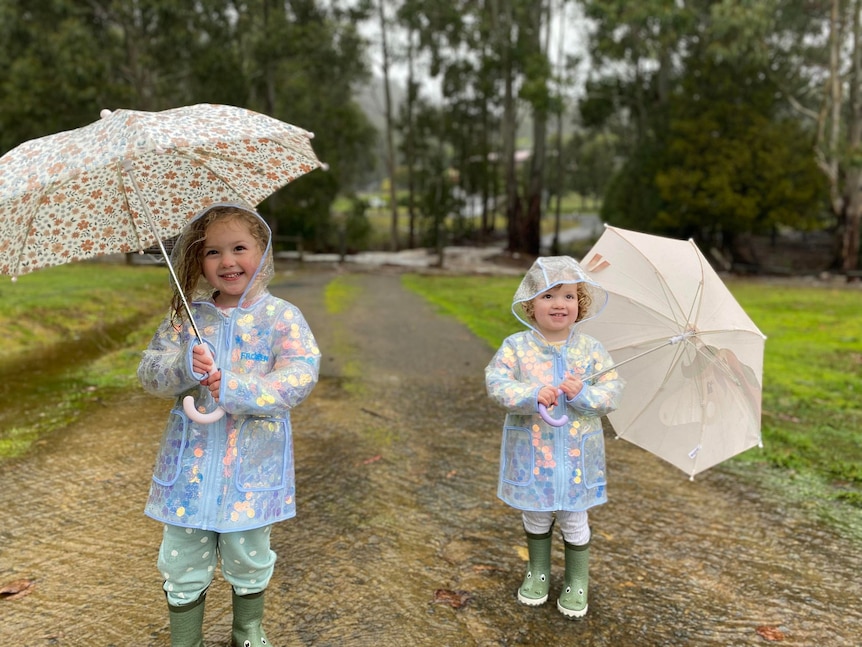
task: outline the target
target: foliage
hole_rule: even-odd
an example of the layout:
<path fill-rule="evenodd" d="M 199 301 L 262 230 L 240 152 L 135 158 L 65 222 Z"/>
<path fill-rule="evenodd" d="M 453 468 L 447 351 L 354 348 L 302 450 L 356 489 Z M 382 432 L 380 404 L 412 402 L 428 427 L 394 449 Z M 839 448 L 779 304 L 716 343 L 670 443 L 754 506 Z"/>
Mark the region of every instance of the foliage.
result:
<path fill-rule="evenodd" d="M 346 251 L 355 251 L 367 249 L 372 231 L 372 226 L 366 214 L 368 203 L 361 199 L 357 198 L 352 201 L 350 210 L 345 220 L 344 227 L 344 236 Z"/>
<path fill-rule="evenodd" d="M 671 107 L 667 138 L 655 179 L 662 203 L 649 229 L 692 236 L 699 240 L 731 241 L 737 235 L 747 233 L 768 233 L 780 225 L 806 230 L 817 223 L 827 196 L 825 182 L 810 153 L 810 134 L 804 132 L 798 122 L 774 115 L 777 90 L 757 68 L 706 60 L 701 68 L 690 68 Z"/>
<path fill-rule="evenodd" d="M 550 26 L 572 2 L 505 0 L 465 3 L 445 0 L 237 2 L 230 0 L 110 0 L 33 2 L 0 0 L 0 153 L 25 140 L 90 123 L 103 107 L 154 110 L 200 102 L 230 103 L 264 112 L 316 132 L 315 149 L 330 171 L 313 173 L 267 199 L 260 208 L 278 235 L 301 235 L 308 250 L 333 250 L 339 243 L 330 215 L 337 196 L 352 197 L 377 175 L 378 135 L 353 96 L 371 80 L 368 62 L 376 53 L 359 28 L 382 6 L 390 15 L 388 26 L 405 38 L 391 38 L 392 60 L 408 69 L 406 101 L 394 111 L 399 166 L 390 180 L 406 198 L 410 245 L 439 238 L 436 225 L 455 201 L 430 197 L 444 182 L 463 196 L 481 196 L 481 222 L 456 222 L 455 237 L 486 240 L 494 233 L 496 210 L 506 215 L 508 248 L 533 252 L 546 183 L 603 198 L 605 221 L 633 228 L 715 239 L 732 254 L 734 237 L 779 225 L 800 228 L 818 225 L 831 204 L 828 224 L 852 233 L 859 156 L 853 104 L 859 85 L 851 60 L 850 17 L 855 4 L 782 0 L 741 1 L 589 0 L 582 2 L 592 68 L 589 78 L 577 78 L 572 67 L 549 56 Z M 840 79 L 849 90 L 844 97 L 830 95 L 829 11 L 836 5 L 848 50 L 839 52 Z M 546 119 L 554 115 L 578 115 L 567 131 L 577 132 L 562 150 L 547 150 Z M 832 196 L 814 175 L 815 158 L 831 182 Z M 531 149 L 530 160 L 514 165 L 515 147 Z M 587 94 L 575 105 L 573 87 L 584 85 Z M 428 80 L 437 81 L 442 92 L 432 94 Z M 420 206 L 427 226 L 421 232 Z M 844 100 L 831 111 L 827 103 Z"/>
<path fill-rule="evenodd" d="M 630 131 L 636 143 L 605 195 L 603 216 L 608 222 L 642 230 L 699 239 L 722 248 L 733 257 L 739 252 L 735 240 L 742 234 L 769 232 L 779 225 L 804 229 L 818 224 L 828 200 L 826 185 L 817 168 L 810 146 L 813 138 L 788 111 L 786 99 L 777 81 L 779 70 L 786 86 L 801 70 L 769 56 L 768 37 L 777 27 L 765 3 L 739 12 L 730 11 L 721 3 L 689 3 L 673 5 L 658 0 L 645 3 L 587 2 L 590 15 L 600 22 L 593 52 L 602 61 L 624 63 L 619 72 L 591 82 L 585 110 L 591 123 L 607 123 L 610 117 L 598 114 L 598 108 L 632 111 Z"/>

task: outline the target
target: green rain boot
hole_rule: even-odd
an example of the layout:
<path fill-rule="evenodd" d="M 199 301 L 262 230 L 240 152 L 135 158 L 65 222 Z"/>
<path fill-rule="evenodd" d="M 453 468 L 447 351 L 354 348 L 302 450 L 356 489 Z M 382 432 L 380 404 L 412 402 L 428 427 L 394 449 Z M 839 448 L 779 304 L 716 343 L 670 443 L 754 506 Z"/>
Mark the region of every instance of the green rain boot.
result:
<path fill-rule="evenodd" d="M 205 593 L 195 601 L 187 605 L 178 606 L 168 605 L 170 624 L 171 647 L 203 647 L 203 622 L 205 603 Z"/>
<path fill-rule="evenodd" d="M 232 636 L 232 647 L 259 647 L 269 645 L 261 625 L 264 612 L 264 591 L 246 596 L 241 596 L 232 591 L 233 613 Z"/>
<path fill-rule="evenodd" d="M 523 582 L 518 590 L 518 601 L 529 606 L 538 606 L 546 602 L 550 585 L 550 557 L 553 527 L 545 534 L 532 534 L 526 531 L 528 550 L 528 559 L 527 570 Z"/>
<path fill-rule="evenodd" d="M 565 583 L 557 603 L 558 610 L 568 618 L 579 618 L 586 615 L 588 608 L 589 556 L 589 542 L 584 545 L 575 545 L 564 541 L 565 551 Z"/>

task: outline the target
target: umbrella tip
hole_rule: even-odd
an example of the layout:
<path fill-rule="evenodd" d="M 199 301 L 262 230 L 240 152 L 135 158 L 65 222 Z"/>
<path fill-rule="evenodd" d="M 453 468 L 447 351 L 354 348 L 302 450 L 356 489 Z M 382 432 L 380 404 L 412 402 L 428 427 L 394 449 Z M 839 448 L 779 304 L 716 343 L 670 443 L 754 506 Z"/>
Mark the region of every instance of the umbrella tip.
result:
<path fill-rule="evenodd" d="M 330 169 L 330 165 L 327 163 L 321 162 L 320 164 L 320 168 L 324 171 L 329 171 Z"/>
<path fill-rule="evenodd" d="M 315 135 L 315 133 L 311 131 L 306 131 L 307 137 L 310 139 L 314 139 Z"/>
<path fill-rule="evenodd" d="M 108 109 L 102 109 L 100 112 L 100 117 L 104 119 L 105 118 L 109 117 L 111 115 L 112 111 Z"/>

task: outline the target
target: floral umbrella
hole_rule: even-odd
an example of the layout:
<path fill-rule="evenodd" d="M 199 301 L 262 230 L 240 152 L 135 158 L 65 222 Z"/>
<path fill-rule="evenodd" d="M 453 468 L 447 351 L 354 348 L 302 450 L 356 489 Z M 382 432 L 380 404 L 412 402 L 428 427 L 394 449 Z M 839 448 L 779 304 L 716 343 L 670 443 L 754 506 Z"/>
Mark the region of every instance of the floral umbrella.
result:
<path fill-rule="evenodd" d="M 311 148 L 312 133 L 262 114 L 234 106 L 200 104 L 156 112 L 126 110 L 102 111 L 102 119 L 84 127 L 27 141 L 0 157 L 0 273 L 14 277 L 44 267 L 72 262 L 103 254 L 140 251 L 178 233 L 188 219 L 213 202 L 240 202 L 255 206 L 279 188 L 322 165 Z"/>
<path fill-rule="evenodd" d="M 100 120 L 80 128 L 27 141 L 0 157 L 0 274 L 16 276 L 41 268 L 77 261 L 103 254 L 141 251 L 157 243 L 166 261 L 198 340 L 202 340 L 162 242 L 180 232 L 186 222 L 210 204 L 224 202 L 243 203 L 253 206 L 298 177 L 322 166 L 311 146 L 312 133 L 260 113 L 227 105 L 199 104 L 157 112 L 103 109 Z"/>
<path fill-rule="evenodd" d="M 609 226 L 581 262 L 590 277 L 609 292 L 607 307 L 599 316 L 582 324 L 581 330 L 599 339 L 611 354 L 626 385 L 619 409 L 608 415 L 617 436 L 638 445 L 683 470 L 690 477 L 745 450 L 761 443 L 761 394 L 765 337 L 751 320 L 693 242 L 666 238 Z"/>

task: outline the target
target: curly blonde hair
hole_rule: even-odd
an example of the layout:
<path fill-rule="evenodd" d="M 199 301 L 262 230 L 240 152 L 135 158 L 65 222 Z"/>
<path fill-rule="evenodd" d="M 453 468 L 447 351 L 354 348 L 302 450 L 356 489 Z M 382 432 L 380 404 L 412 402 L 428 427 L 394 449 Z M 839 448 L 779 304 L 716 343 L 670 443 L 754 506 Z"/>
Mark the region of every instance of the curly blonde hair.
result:
<path fill-rule="evenodd" d="M 578 298 L 578 314 L 575 322 L 581 321 L 588 314 L 593 302 L 589 287 L 585 282 L 578 282 L 576 287 Z M 533 299 L 523 302 L 521 306 L 524 313 L 530 320 L 535 323 L 535 308 L 533 300 L 545 292 L 542 292 Z M 549 289 L 554 289 L 561 286 L 557 285 Z"/>
<path fill-rule="evenodd" d="M 213 208 L 190 223 L 177 242 L 180 247 L 175 265 L 175 269 L 182 293 L 190 297 L 197 287 L 203 275 L 203 250 L 208 228 L 214 223 L 234 219 L 247 225 L 262 254 L 267 250 L 269 232 L 264 222 L 250 211 L 237 207 L 226 205 Z M 175 323 L 182 321 L 184 313 L 182 296 L 175 285 L 171 304 L 171 315 Z"/>

